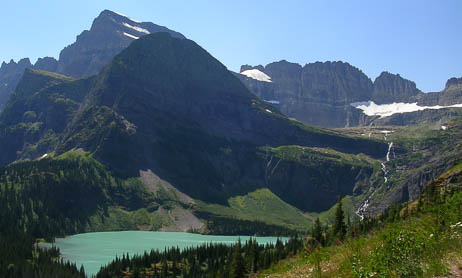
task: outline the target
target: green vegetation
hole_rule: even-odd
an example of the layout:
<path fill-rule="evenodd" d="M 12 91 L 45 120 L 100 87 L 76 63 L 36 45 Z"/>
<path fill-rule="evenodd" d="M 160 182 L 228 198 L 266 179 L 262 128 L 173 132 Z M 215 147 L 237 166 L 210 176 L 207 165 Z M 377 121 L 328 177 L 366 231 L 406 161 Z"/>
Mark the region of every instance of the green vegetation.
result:
<path fill-rule="evenodd" d="M 95 160 L 87 153 L 80 151 L 72 151 L 53 158 L 45 158 L 38 161 L 32 161 L 16 163 L 0 169 L 0 196 L 5 207 L 2 212 L 8 215 L 3 217 L 8 225 L 22 230 L 36 238 L 51 238 L 64 235 L 90 231 L 132 229 L 136 228 L 135 221 L 131 221 L 131 225 L 118 220 L 116 222 L 121 225 L 114 225 L 113 217 L 117 218 L 123 214 L 121 208 L 131 214 L 124 219 L 138 219 L 143 217 L 142 209 L 152 206 L 155 202 L 141 182 L 136 179 L 121 180 L 113 177 L 109 171 L 100 163 Z"/>
<path fill-rule="evenodd" d="M 246 273 L 255 273 L 259 270 L 267 268 L 273 263 L 281 260 L 295 254 L 303 247 L 302 240 L 294 237 L 289 240 L 285 243 L 279 239 L 275 244 L 260 245 L 254 240 L 249 240 L 243 244 L 239 241 L 237 244 L 229 245 L 218 243 L 207 244 L 197 247 L 187 248 L 181 251 L 177 248 L 170 248 L 161 252 L 153 250 L 142 255 L 136 255 L 132 257 L 123 255 L 122 258 L 117 258 L 106 266 L 102 267 L 96 278 L 117 277 L 152 277 L 156 278 L 173 277 L 191 278 L 198 277 L 218 277 L 223 278 L 240 277 L 245 277 Z"/>
<path fill-rule="evenodd" d="M 209 204 L 198 201 L 198 212 L 207 213 L 218 217 L 242 220 L 257 221 L 289 228 L 293 230 L 302 230 L 306 231 L 311 225 L 311 219 L 298 209 L 286 203 L 274 194 L 268 189 L 260 189 L 243 196 L 239 196 L 233 197 L 228 200 L 228 206 L 226 206 L 215 204 Z"/>
<path fill-rule="evenodd" d="M 305 244 L 305 249 L 298 255 L 273 266 L 260 274 L 261 278 L 276 273 L 285 277 L 296 277 L 296 273 L 303 273 L 312 277 L 431 277 L 460 273 L 462 251 L 462 163 L 459 163 L 439 177 L 431 181 L 426 187 L 419 200 L 408 204 L 394 205 L 376 218 L 367 218 L 359 223 L 352 226 L 348 229 L 348 237 L 341 244 L 329 244 L 329 240 L 325 241 L 325 247 L 320 247 L 316 241 L 308 239 Z M 323 239 L 330 239 L 328 229 L 321 234 Z M 314 229 L 313 238 L 319 237 L 319 231 Z"/>
<path fill-rule="evenodd" d="M 339 164 L 347 164 L 352 166 L 371 167 L 380 168 L 380 163 L 374 159 L 361 153 L 359 154 L 350 154 L 344 153 L 328 148 L 316 148 L 292 145 L 293 146 L 282 146 L 273 148 L 267 147 L 262 147 L 262 150 L 271 152 L 276 154 L 276 156 L 284 160 L 295 161 L 305 165 L 317 165 L 321 160 L 328 161 Z"/>

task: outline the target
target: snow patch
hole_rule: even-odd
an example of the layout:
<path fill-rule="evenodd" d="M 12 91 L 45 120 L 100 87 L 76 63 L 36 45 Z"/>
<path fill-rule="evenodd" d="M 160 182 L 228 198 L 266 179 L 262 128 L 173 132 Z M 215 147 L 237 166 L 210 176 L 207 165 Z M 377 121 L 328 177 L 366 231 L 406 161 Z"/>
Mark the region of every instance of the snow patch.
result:
<path fill-rule="evenodd" d="M 249 70 L 246 70 L 240 73 L 246 76 L 259 81 L 268 82 L 272 82 L 270 77 L 266 74 L 257 69 L 253 69 Z"/>
<path fill-rule="evenodd" d="M 121 13 L 117 12 L 114 11 L 115 14 L 119 14 L 118 15 L 126 18 L 133 22 L 137 23 L 141 23 L 141 21 L 136 20 L 129 17 Z"/>
<path fill-rule="evenodd" d="M 39 158 L 37 159 L 40 160 L 46 158 L 48 155 L 48 153 L 47 153 L 43 155 Z"/>
<path fill-rule="evenodd" d="M 125 32 L 123 32 L 123 36 L 124 35 L 131 38 L 136 40 L 140 38 L 138 37 Z"/>
<path fill-rule="evenodd" d="M 151 33 L 147 30 L 143 28 L 135 26 L 133 26 L 127 23 L 123 23 L 124 26 L 131 29 L 136 31 L 139 32 L 147 34 L 149 34 Z"/>
<path fill-rule="evenodd" d="M 267 109 L 264 110 L 268 111 L 266 112 L 273 113 L 271 110 Z"/>
<path fill-rule="evenodd" d="M 399 113 L 403 113 L 414 112 L 429 109 L 457 108 L 462 108 L 462 104 L 458 104 L 447 106 L 442 106 L 438 105 L 434 106 L 420 106 L 416 103 L 403 103 L 381 104 L 383 105 L 376 104 L 372 101 L 368 101 L 364 102 L 359 102 L 351 103 L 350 105 L 363 111 L 363 113 L 369 116 L 380 116 L 381 118 L 390 116 Z"/>
<path fill-rule="evenodd" d="M 276 100 L 263 100 L 266 102 L 272 104 L 280 104 L 280 102 Z"/>

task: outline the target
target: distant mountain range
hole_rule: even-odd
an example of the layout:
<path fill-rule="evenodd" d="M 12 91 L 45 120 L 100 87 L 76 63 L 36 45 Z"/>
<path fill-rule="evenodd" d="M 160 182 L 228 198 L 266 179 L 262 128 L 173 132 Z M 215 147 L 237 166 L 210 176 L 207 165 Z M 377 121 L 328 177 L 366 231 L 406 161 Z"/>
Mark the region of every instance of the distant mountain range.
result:
<path fill-rule="evenodd" d="M 4 61 L 0 68 L 0 111 L 6 103 L 18 84 L 26 68 L 30 68 L 54 72 L 78 78 L 96 75 L 105 66 L 110 62 L 112 58 L 123 50 L 134 40 L 147 34 L 159 32 L 166 32 L 177 38 L 186 38 L 181 34 L 165 27 L 154 24 L 150 22 L 141 22 L 115 12 L 104 10 L 93 22 L 90 30 L 85 30 L 79 35 L 74 43 L 64 48 L 61 52 L 58 60 L 51 57 L 40 58 L 33 66 L 28 58 L 21 59 L 17 64 L 12 59 L 7 65 Z"/>
<path fill-rule="evenodd" d="M 345 62 L 316 62 L 304 66 L 284 61 L 270 63 L 266 67 L 243 65 L 238 76 L 250 91 L 278 108 L 286 115 L 307 124 L 323 127 L 346 127 L 366 125 L 379 125 L 396 124 L 403 125 L 451 117 L 458 113 L 452 109 L 411 111 L 407 113 L 396 113 L 388 118 L 367 114 L 351 104 L 371 101 L 378 105 L 395 103 L 416 103 L 420 106 L 448 106 L 462 103 L 461 79 L 451 78 L 443 92 L 423 93 L 417 88 L 415 83 L 398 75 L 383 71 L 373 82 L 360 70 Z M 27 57 L 16 63 L 12 60 L 8 63 L 3 62 L 0 68 L 0 112 L 14 91 L 26 68 L 38 69 L 58 73 L 77 78 L 86 77 L 96 74 L 135 39 L 151 33 L 166 32 L 177 38 L 185 38 L 182 34 L 149 22 L 140 22 L 119 13 L 104 10 L 94 21 L 90 29 L 84 31 L 77 37 L 76 42 L 64 48 L 59 55 L 59 60 L 49 57 L 40 58 L 33 66 Z M 397 111 L 395 107 L 389 106 L 381 109 L 393 109 Z M 371 111 L 375 106 L 367 108 Z"/>
<path fill-rule="evenodd" d="M 415 83 L 402 77 L 398 74 L 383 72 L 373 82 L 360 70 L 355 67 L 343 62 L 316 62 L 304 66 L 284 61 L 270 63 L 266 67 L 243 65 L 238 76 L 248 89 L 258 96 L 277 106 L 281 112 L 306 124 L 325 127 L 347 127 L 365 125 L 380 125 L 395 124 L 404 125 L 423 121 L 430 118 L 434 120 L 443 118 L 455 114 L 445 108 L 441 111 L 421 110 L 417 113 L 404 115 L 394 106 L 389 106 L 384 109 L 394 109 L 396 115 L 385 119 L 375 115 L 366 115 L 353 104 L 361 102 L 372 102 L 379 105 L 398 103 L 415 103 L 419 106 L 448 106 L 462 103 L 461 79 L 453 78 L 448 81 L 444 92 L 424 93 L 417 88 Z"/>

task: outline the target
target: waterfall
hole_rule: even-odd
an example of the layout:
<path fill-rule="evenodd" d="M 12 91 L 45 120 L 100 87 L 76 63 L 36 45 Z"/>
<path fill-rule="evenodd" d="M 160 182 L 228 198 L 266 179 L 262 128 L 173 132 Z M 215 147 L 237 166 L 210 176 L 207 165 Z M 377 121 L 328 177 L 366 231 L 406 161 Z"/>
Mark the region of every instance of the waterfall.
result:
<path fill-rule="evenodd" d="M 372 193 L 368 196 L 366 200 L 360 204 L 359 208 L 356 210 L 356 214 L 360 217 L 361 221 L 362 219 L 363 221 L 365 212 L 369 205 L 370 201 L 374 195 L 376 191 L 376 189 L 374 189 Z M 392 152 L 394 158 L 396 157 L 394 151 L 393 146 L 393 142 L 388 143 L 388 148 L 386 156 L 386 162 L 390 162 L 390 155 Z M 385 185 L 388 181 L 388 171 L 386 167 L 385 163 L 381 162 L 381 168 L 384 174 L 384 183 Z M 385 134 L 384 135 L 384 140 L 387 141 L 387 136 L 388 134 L 394 132 L 392 131 L 380 131 Z M 370 138 L 370 133 L 369 136 Z"/>
<path fill-rule="evenodd" d="M 393 147 L 393 142 L 390 142 L 388 147 L 388 151 L 386 157 L 387 162 L 390 161 L 390 153 Z M 394 151 L 393 152 L 393 156 L 395 156 Z"/>

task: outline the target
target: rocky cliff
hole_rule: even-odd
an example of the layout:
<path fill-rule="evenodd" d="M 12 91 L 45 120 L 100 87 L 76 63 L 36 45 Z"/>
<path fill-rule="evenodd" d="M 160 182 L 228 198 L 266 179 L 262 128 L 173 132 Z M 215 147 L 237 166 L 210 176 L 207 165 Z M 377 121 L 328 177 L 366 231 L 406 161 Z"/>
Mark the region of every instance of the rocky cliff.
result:
<path fill-rule="evenodd" d="M 362 111 L 351 106 L 351 103 L 372 102 L 376 105 L 399 103 L 416 103 L 420 106 L 447 106 L 462 103 L 462 87 L 460 79 L 454 78 L 450 79 L 442 92 L 430 93 L 423 93 L 417 88 L 415 83 L 402 77 L 398 74 L 383 72 L 372 82 L 363 72 L 347 63 L 339 62 L 317 62 L 303 66 L 285 61 L 281 61 L 262 66 L 254 67 L 247 65 L 241 67 L 241 74 L 237 75 L 250 91 L 280 109 L 281 112 L 306 124 L 324 127 L 333 127 L 337 128 L 362 125 L 398 124 L 404 125 L 444 119 L 456 116 L 458 112 L 456 108 L 450 111 L 446 109 L 440 110 L 427 110 L 409 113 L 398 113 L 388 117 L 379 118 L 375 116 L 366 115 Z M 259 80 L 258 71 L 266 75 L 267 80 Z"/>
<path fill-rule="evenodd" d="M 341 127 L 358 125 L 359 111 L 349 105 L 349 103 L 371 99 L 373 85 L 370 79 L 358 69 L 347 63 L 339 62 L 320 62 L 308 64 L 303 67 L 297 64 L 284 61 L 269 64 L 265 67 L 242 67 L 241 73 L 248 69 L 255 69 L 260 70 L 271 77 L 272 82 L 263 82 L 244 75 L 239 76 L 251 91 L 261 98 L 277 103 L 281 112 L 302 122 L 311 125 L 329 127 Z"/>
<path fill-rule="evenodd" d="M 397 102 L 410 102 L 411 99 L 417 95 L 422 92 L 417 88 L 415 83 L 409 80 L 405 79 L 398 74 L 392 74 L 388 72 L 383 72 L 375 79 L 373 89 L 372 99 L 375 103 L 379 104 L 383 104 Z"/>

